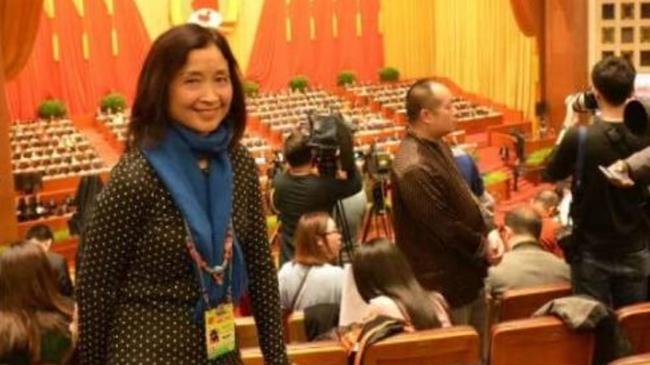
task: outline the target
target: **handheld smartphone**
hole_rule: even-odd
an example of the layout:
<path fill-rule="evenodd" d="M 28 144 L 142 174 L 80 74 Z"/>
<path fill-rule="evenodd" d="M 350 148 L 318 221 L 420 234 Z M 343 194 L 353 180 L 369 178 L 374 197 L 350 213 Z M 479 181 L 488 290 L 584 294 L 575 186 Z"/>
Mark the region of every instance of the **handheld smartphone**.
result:
<path fill-rule="evenodd" d="M 623 181 L 628 180 L 630 179 L 626 176 L 622 174 L 612 170 L 610 170 L 606 167 L 599 165 L 599 169 L 603 175 L 610 180 L 614 180 Z"/>

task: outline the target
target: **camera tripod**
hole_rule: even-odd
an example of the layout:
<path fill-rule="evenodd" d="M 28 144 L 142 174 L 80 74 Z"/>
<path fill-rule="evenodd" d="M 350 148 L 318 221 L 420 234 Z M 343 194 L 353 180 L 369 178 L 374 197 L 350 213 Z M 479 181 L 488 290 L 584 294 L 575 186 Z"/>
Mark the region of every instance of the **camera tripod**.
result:
<path fill-rule="evenodd" d="M 392 226 L 392 211 L 390 207 L 386 205 L 386 188 L 388 183 L 385 177 L 381 176 L 373 185 L 372 190 L 373 203 L 372 201 L 368 215 L 364 224 L 363 236 L 361 242 L 366 242 L 369 234 L 371 225 L 373 225 L 377 231 L 378 223 L 382 224 L 378 227 L 383 228 L 383 236 L 392 241 L 394 240 Z"/>
<path fill-rule="evenodd" d="M 352 238 L 344 206 L 343 205 L 342 200 L 338 200 L 334 208 L 334 218 L 338 227 L 340 227 L 341 239 L 342 246 L 339 255 L 339 262 L 341 266 L 345 263 L 350 261 L 354 250 L 354 243 L 352 242 Z"/>

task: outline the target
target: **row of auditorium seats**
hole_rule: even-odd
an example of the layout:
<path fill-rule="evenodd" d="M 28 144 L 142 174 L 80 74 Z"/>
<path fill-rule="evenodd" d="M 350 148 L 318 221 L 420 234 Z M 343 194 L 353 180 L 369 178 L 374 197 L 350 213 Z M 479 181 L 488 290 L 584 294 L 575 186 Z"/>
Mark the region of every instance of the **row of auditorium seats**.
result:
<path fill-rule="evenodd" d="M 594 342 L 593 332 L 572 332 L 559 319 L 549 316 L 529 318 L 531 314 L 547 301 L 568 295 L 571 289 L 565 284 L 552 284 L 535 288 L 512 290 L 505 293 L 500 306 L 500 323 L 492 326 L 490 345 L 490 365 L 550 364 L 585 365 L 591 364 Z M 451 328 L 422 331 L 395 336 L 374 345 L 367 354 L 364 364 L 476 364 L 478 357 L 478 337 L 475 331 L 469 327 L 456 326 Z M 290 356 L 295 363 L 344 364 L 345 352 L 338 343 L 305 343 L 304 320 L 302 313 L 298 312 L 289 317 L 287 332 L 287 342 Z M 622 308 L 616 312 L 619 323 L 629 338 L 635 354 L 650 353 L 650 301 Z M 261 364 L 262 359 L 257 343 L 257 334 L 252 317 L 237 318 L 237 338 L 246 364 Z M 631 362 L 636 365 L 645 364 L 642 362 Z"/>
<path fill-rule="evenodd" d="M 96 116 L 96 119 L 100 122 L 105 124 L 119 142 L 124 142 L 126 139 L 127 126 L 129 121 L 129 113 L 128 111 L 124 113 L 120 112 L 116 113 L 101 113 Z"/>
<path fill-rule="evenodd" d="M 10 129 L 10 144 L 12 151 L 12 170 L 14 174 L 37 173 L 45 180 L 70 176 L 74 175 L 99 173 L 105 169 L 105 165 L 87 139 L 76 129 L 71 120 L 65 119 L 53 120 L 38 120 L 30 122 L 15 122 Z"/>
<path fill-rule="evenodd" d="M 594 342 L 593 334 L 586 332 L 575 332 L 568 330 L 561 320 L 550 316 L 539 317 L 502 323 L 493 327 L 490 355 L 490 365 L 544 365 L 553 364 L 576 365 L 591 365 Z M 478 335 L 473 328 L 466 326 L 454 326 L 454 327 L 406 333 L 391 337 L 371 346 L 365 353 L 363 364 L 368 365 L 473 365 L 479 363 L 479 344 Z M 288 351 L 291 361 L 296 364 L 320 364 L 343 365 L 348 363 L 346 350 L 337 342 L 325 342 L 321 343 L 288 344 Z M 264 364 L 259 348 L 242 350 L 242 357 L 246 365 Z"/>

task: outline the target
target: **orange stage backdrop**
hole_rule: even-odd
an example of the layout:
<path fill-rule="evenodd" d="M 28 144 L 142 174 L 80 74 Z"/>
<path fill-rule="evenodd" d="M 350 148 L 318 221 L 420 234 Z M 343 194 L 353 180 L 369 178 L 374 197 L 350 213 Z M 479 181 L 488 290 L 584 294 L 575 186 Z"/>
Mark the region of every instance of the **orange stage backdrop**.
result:
<path fill-rule="evenodd" d="M 9 108 L 12 118 L 33 118 L 35 114 L 35 107 L 43 100 L 50 97 L 61 99 L 67 104 L 71 115 L 94 112 L 101 97 L 112 91 L 118 91 L 124 94 L 131 100 L 135 90 L 135 82 L 150 42 L 137 9 L 132 0 L 85 0 L 78 2 L 84 5 L 79 7 L 69 0 L 46 0 L 34 48 L 27 64 L 18 77 L 6 84 Z"/>
<path fill-rule="evenodd" d="M 377 80 L 377 72 L 383 64 L 383 45 L 379 27 L 379 0 L 266 0 L 262 13 L 247 73 L 247 78 L 259 82 L 263 90 L 273 90 L 286 87 L 289 80 L 299 74 L 307 75 L 312 85 L 333 86 L 336 82 L 336 75 L 343 70 L 353 70 L 360 80 Z"/>

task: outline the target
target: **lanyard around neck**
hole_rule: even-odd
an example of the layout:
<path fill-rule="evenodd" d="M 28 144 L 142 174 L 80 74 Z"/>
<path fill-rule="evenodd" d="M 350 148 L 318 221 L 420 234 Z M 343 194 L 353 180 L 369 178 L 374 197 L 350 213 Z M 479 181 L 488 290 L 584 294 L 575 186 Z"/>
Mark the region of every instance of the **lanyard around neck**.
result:
<path fill-rule="evenodd" d="M 232 298 L 232 267 L 233 245 L 233 231 L 231 226 L 229 225 L 224 242 L 224 251 L 223 260 L 220 265 L 210 266 L 203 258 L 197 249 L 189 226 L 185 220 L 184 222 L 186 233 L 186 244 L 190 255 L 197 269 L 197 273 L 199 277 L 199 281 L 206 305 L 210 303 L 202 272 L 207 273 L 217 285 L 224 285 L 224 281 L 228 283 L 227 290 L 227 297 Z M 226 271 L 230 275 L 230 281 L 226 276 Z"/>

